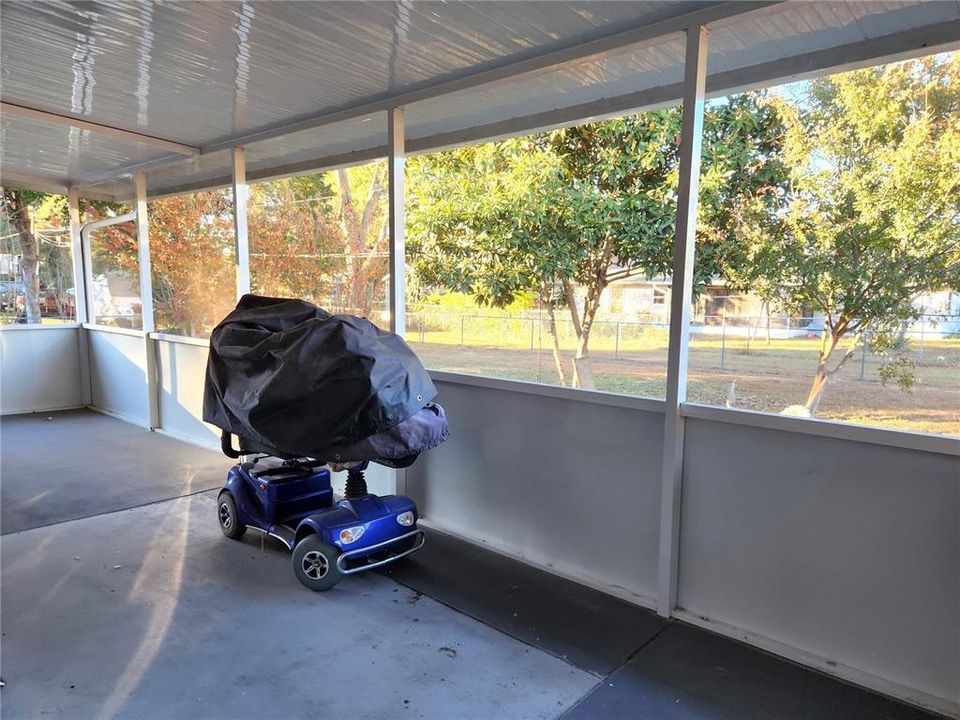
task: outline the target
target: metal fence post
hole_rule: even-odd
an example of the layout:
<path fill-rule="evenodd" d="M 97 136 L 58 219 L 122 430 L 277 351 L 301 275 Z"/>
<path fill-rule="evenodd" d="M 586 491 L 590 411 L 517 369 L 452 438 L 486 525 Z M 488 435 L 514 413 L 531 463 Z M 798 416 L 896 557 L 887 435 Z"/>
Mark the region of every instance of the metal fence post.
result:
<path fill-rule="evenodd" d="M 531 353 L 535 351 L 535 328 L 536 330 L 535 319 L 531 318 L 530 344 Z"/>
<path fill-rule="evenodd" d="M 924 320 L 925 316 L 921 315 L 920 320 L 920 338 L 919 357 L 918 364 L 923 365 L 924 351 L 925 324 Z"/>
<path fill-rule="evenodd" d="M 619 359 L 619 354 L 621 334 L 621 324 L 618 320 L 616 324 L 615 343 L 615 359 Z"/>
<path fill-rule="evenodd" d="M 722 330 L 721 341 L 721 349 L 720 368 L 721 370 L 725 369 L 725 336 L 726 320 L 725 316 L 726 315 L 722 316 L 721 325 Z"/>
<path fill-rule="evenodd" d="M 463 346 L 464 344 L 464 332 L 465 316 L 461 315 L 460 341 L 460 345 Z"/>
<path fill-rule="evenodd" d="M 867 356 L 868 344 L 868 337 L 865 332 L 862 341 L 862 352 L 860 374 L 859 378 L 862 382 L 865 378 L 865 372 Z"/>
<path fill-rule="evenodd" d="M 421 313 L 419 316 L 419 327 L 420 343 L 423 344 L 425 340 L 424 339 L 425 334 L 424 319 L 424 315 Z"/>

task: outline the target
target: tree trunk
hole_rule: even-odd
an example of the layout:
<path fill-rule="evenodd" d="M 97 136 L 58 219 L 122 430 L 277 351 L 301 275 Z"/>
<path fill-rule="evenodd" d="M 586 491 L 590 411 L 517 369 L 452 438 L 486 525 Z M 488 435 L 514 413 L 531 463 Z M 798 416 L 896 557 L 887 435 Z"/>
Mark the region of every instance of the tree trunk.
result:
<path fill-rule="evenodd" d="M 359 222 L 348 175 L 346 169 L 340 168 L 338 172 L 338 177 L 341 194 L 341 204 L 340 213 L 341 225 L 346 243 L 345 252 L 345 270 L 343 281 L 346 285 L 341 293 L 341 303 L 345 312 L 356 313 L 355 309 L 351 307 L 354 303 L 355 277 L 357 273 L 357 268 L 359 247 L 359 239 L 357 231 Z"/>
<path fill-rule="evenodd" d="M 591 295 L 594 288 L 590 288 L 584 310 L 584 315 L 574 361 L 574 386 L 584 389 L 594 389 L 595 387 L 589 353 L 589 341 L 595 316 L 600 302 L 591 302 Z"/>
<path fill-rule="evenodd" d="M 377 249 L 369 243 L 370 226 L 377 213 L 379 203 L 384 191 L 383 184 L 384 166 L 375 171 L 362 213 L 358 213 L 354 200 L 347 171 L 343 169 L 338 170 L 338 178 L 341 191 L 341 218 L 342 226 L 347 242 L 346 272 L 344 280 L 348 285 L 346 292 L 348 311 L 362 315 L 368 315 L 370 311 L 369 287 L 370 281 L 371 258 L 362 256 Z"/>
<path fill-rule="evenodd" d="M 27 204 L 19 191 L 8 191 L 8 208 L 17 230 L 21 252 L 20 267 L 24 289 L 24 301 L 26 320 L 28 324 L 41 324 L 40 294 L 38 268 L 39 264 L 37 243 L 32 231 Z"/>
<path fill-rule="evenodd" d="M 607 238 L 598 254 L 594 256 L 591 262 L 591 269 L 580 327 L 578 344 L 574 362 L 574 386 L 586 389 L 594 389 L 594 382 L 589 353 L 589 342 L 595 317 L 599 309 L 602 293 L 609 283 L 608 276 L 613 247 L 612 238 Z"/>
<path fill-rule="evenodd" d="M 766 345 L 769 346 L 771 345 L 771 315 L 770 304 L 769 300 L 765 300 L 763 305 L 765 309 L 766 313 Z"/>
<path fill-rule="evenodd" d="M 541 289 L 541 297 L 546 305 L 548 317 L 548 331 L 551 338 L 552 349 L 552 353 L 560 384 L 566 386 L 567 384 L 567 373 L 560 346 L 556 322 L 555 307 L 548 293 L 547 284 L 544 282 Z"/>
<path fill-rule="evenodd" d="M 371 307 L 370 298 L 380 302 L 380 292 L 384 278 L 389 275 L 389 263 L 380 254 L 389 251 L 388 217 L 385 212 L 379 219 L 373 236 L 375 240 L 368 246 L 367 255 L 362 264 L 360 270 L 364 290 L 363 295 L 366 313 L 370 312 Z M 368 207 L 376 204 L 383 193 L 379 191 L 368 203 Z M 380 306 L 385 313 L 389 310 L 388 294 Z M 371 232 L 368 220 L 368 228 L 365 232 Z M 387 294 L 393 290 L 388 289 Z"/>
<path fill-rule="evenodd" d="M 829 376 L 827 372 L 825 362 L 821 360 L 818 364 L 817 370 L 812 384 L 804 403 L 808 409 L 812 418 L 816 413 Z"/>
<path fill-rule="evenodd" d="M 594 389 L 594 382 L 589 353 L 589 342 L 595 317 L 599 309 L 600 297 L 605 286 L 602 276 L 597 275 L 589 287 L 585 301 L 577 348 L 574 360 L 574 386 L 586 389 Z"/>
<path fill-rule="evenodd" d="M 579 338 L 581 334 L 581 324 L 578 310 L 576 306 L 575 292 L 571 282 L 568 278 L 562 278 L 562 284 L 565 298 L 571 317 L 572 324 L 575 335 Z"/>
<path fill-rule="evenodd" d="M 825 325 L 822 333 L 821 344 L 818 356 L 818 364 L 814 379 L 804 403 L 812 418 L 816 413 L 830 374 L 827 364 L 838 344 L 840 337 L 834 328 Z"/>

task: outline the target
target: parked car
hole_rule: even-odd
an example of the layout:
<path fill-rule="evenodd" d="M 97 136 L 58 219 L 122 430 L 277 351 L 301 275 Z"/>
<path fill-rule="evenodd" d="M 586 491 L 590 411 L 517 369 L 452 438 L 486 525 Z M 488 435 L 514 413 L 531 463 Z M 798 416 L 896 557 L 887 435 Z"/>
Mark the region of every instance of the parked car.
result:
<path fill-rule="evenodd" d="M 18 295 L 22 295 L 23 291 L 23 287 L 21 282 L 14 280 L 0 280 L 0 311 L 11 311 L 15 309 Z"/>
<path fill-rule="evenodd" d="M 39 299 L 41 317 L 51 317 L 69 319 L 76 317 L 76 305 L 75 290 L 72 288 L 64 290 L 57 288 L 40 288 Z M 16 322 L 21 323 L 26 322 L 26 301 L 23 284 L 17 283 L 13 305 L 16 317 Z"/>

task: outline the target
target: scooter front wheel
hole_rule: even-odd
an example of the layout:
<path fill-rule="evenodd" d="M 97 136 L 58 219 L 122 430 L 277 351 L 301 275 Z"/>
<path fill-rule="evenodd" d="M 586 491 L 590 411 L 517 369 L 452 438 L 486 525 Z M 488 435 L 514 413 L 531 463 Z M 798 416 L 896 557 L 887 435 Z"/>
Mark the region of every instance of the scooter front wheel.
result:
<path fill-rule="evenodd" d="M 307 588 L 314 591 L 325 591 L 336 585 L 343 576 L 336 565 L 340 552 L 336 547 L 324 543 L 318 535 L 312 533 L 300 541 L 293 550 L 292 563 L 295 576 Z"/>

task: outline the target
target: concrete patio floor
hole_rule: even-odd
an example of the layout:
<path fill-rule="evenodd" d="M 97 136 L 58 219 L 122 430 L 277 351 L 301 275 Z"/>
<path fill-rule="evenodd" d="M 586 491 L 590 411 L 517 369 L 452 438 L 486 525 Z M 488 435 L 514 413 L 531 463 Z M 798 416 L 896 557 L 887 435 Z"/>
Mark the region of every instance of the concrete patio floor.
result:
<path fill-rule="evenodd" d="M 253 537 L 241 543 L 225 541 L 214 521 L 216 503 L 204 496 L 195 496 L 20 533 L 3 538 L 4 718 L 29 718 L 60 714 L 66 717 L 236 718 L 241 717 L 346 717 L 360 710 L 363 717 L 386 717 L 402 713 L 425 718 L 463 717 L 467 710 L 477 717 L 554 717 L 591 689 L 599 679 L 374 573 L 359 576 L 326 595 L 305 591 L 291 573 L 288 554 Z"/>
<path fill-rule="evenodd" d="M 846 718 L 878 720 L 929 718 L 927 714 L 723 638 L 658 617 L 645 610 L 445 535 L 431 532 L 424 550 L 384 574 L 366 573 L 347 579 L 329 593 L 309 593 L 293 577 L 287 552 L 275 541 L 250 532 L 240 543 L 223 538 L 216 523 L 215 488 L 229 463 L 225 458 L 92 412 L 2 418 L 3 537 L 0 541 L 2 652 L 0 706 L 4 718 L 295 718 L 645 718 L 726 720 L 736 718 Z"/>

